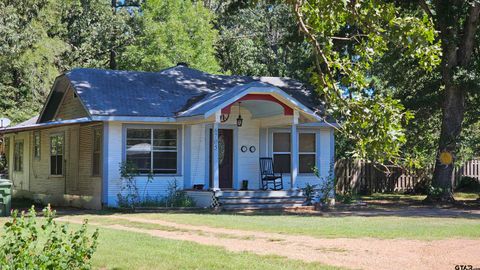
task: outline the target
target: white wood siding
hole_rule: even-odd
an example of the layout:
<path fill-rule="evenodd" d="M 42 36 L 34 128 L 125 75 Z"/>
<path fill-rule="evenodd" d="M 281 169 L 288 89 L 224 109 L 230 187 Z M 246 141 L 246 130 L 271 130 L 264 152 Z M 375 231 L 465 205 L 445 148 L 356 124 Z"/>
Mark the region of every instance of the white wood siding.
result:
<path fill-rule="evenodd" d="M 236 187 L 241 187 L 241 180 L 249 180 L 249 188 L 256 189 L 260 187 L 259 161 L 260 153 L 259 141 L 260 137 L 260 121 L 251 118 L 251 114 L 248 110 L 242 109 L 241 111 L 243 119 L 244 119 L 242 127 L 238 127 L 238 145 L 234 146 L 238 152 L 238 162 L 237 166 L 238 170 L 238 179 L 234 179 L 237 183 Z M 235 124 L 237 115 L 233 112 L 237 108 L 232 108 L 232 114 L 229 120 L 229 123 Z M 242 152 L 240 148 L 243 146 L 247 146 L 248 151 Z M 250 150 L 251 146 L 255 147 L 256 151 L 252 153 Z"/>
<path fill-rule="evenodd" d="M 206 168 L 208 162 L 210 162 L 206 158 L 206 144 L 207 140 L 206 135 L 206 124 L 191 125 L 191 137 L 190 135 L 191 142 L 190 147 L 190 151 L 185 151 L 187 156 L 184 158 L 190 158 L 190 168 L 184 168 L 186 169 L 190 169 L 191 173 L 191 179 L 192 187 L 194 183 L 195 184 L 205 184 Z M 190 186 L 185 188 L 191 188 Z"/>

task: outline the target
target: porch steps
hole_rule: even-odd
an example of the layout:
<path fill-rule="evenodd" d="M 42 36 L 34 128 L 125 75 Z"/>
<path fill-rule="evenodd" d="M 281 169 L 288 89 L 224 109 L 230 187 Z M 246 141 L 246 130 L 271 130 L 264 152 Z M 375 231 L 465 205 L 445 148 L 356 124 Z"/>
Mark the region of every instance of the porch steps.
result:
<path fill-rule="evenodd" d="M 262 209 L 282 209 L 300 207 L 304 204 L 305 198 L 301 191 L 223 191 L 217 195 L 222 209 L 227 210 L 239 210 Z"/>

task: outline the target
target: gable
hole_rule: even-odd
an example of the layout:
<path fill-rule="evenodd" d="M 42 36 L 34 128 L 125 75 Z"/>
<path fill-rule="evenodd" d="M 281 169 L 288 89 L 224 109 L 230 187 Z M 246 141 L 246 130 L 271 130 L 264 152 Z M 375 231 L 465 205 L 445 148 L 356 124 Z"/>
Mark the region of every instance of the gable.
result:
<path fill-rule="evenodd" d="M 65 93 L 62 102 L 61 102 L 55 117 L 55 119 L 60 119 L 64 120 L 69 119 L 75 119 L 77 118 L 88 117 L 88 114 L 81 103 L 79 98 L 74 92 L 70 86 Z"/>
<path fill-rule="evenodd" d="M 47 100 L 43 107 L 39 117 L 36 123 L 46 123 L 58 120 L 59 119 L 73 119 L 85 117 L 89 116 L 88 112 L 86 111 L 79 98 L 80 97 L 74 97 L 74 91 L 68 79 L 64 75 L 60 75 L 62 76 L 57 77 Z"/>

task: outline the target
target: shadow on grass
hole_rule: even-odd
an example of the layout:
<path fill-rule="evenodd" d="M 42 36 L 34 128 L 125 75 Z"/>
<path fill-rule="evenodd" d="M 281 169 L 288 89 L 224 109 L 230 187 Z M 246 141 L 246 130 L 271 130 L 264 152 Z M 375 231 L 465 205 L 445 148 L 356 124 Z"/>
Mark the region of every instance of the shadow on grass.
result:
<path fill-rule="evenodd" d="M 188 208 L 178 209 L 163 208 L 133 211 L 128 209 L 121 209 L 109 208 L 101 210 L 88 210 L 69 207 L 53 207 L 57 212 L 57 216 L 93 215 L 102 216 L 121 214 L 137 214 L 154 213 L 177 214 L 219 215 L 266 216 L 308 216 L 339 217 L 357 216 L 364 217 L 416 217 L 455 218 L 480 219 L 480 202 L 475 200 L 458 201 L 454 204 L 448 205 L 433 205 L 423 203 L 422 196 L 413 195 L 389 194 L 374 194 L 376 195 L 357 197 L 357 203 L 350 204 L 339 204 L 328 209 L 318 210 L 265 210 L 231 211 L 219 211 L 211 209 Z M 39 215 L 45 206 L 38 204 L 31 200 L 21 199 L 14 199 L 12 202 L 12 209 L 29 210 L 33 204 Z M 358 199 L 365 203 L 365 205 L 358 205 Z"/>

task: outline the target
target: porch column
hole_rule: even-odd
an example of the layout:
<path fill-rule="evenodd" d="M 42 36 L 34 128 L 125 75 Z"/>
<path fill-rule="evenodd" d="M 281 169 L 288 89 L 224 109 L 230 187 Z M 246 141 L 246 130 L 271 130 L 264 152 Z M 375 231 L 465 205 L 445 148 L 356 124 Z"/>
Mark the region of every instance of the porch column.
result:
<path fill-rule="evenodd" d="M 220 190 L 219 185 L 219 151 L 218 140 L 220 117 L 220 112 L 219 112 L 215 114 L 215 121 L 213 124 L 213 129 L 212 148 L 212 173 L 213 185 L 212 189 L 215 190 Z"/>
<path fill-rule="evenodd" d="M 291 130 L 291 189 L 294 189 L 297 176 L 298 172 L 298 136 L 297 129 L 299 114 L 297 110 L 295 110 L 294 113 L 292 121 Z"/>

